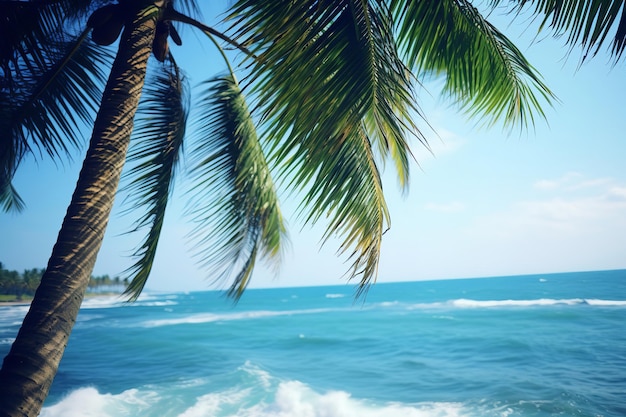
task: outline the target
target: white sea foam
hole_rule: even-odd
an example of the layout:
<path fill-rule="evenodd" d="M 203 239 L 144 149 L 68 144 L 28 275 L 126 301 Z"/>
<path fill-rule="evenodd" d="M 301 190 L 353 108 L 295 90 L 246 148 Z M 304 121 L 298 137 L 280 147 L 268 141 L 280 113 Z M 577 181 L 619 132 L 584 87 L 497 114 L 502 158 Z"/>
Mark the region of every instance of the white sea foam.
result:
<path fill-rule="evenodd" d="M 213 313 L 202 313 L 189 315 L 177 318 L 153 320 L 146 321 L 141 324 L 142 327 L 154 327 L 184 324 L 196 324 L 223 321 L 245 320 L 256 319 L 271 317 L 296 315 L 307 314 L 315 314 L 335 311 L 338 309 L 307 309 L 303 310 L 288 310 L 282 311 L 260 310 L 240 312 L 215 314 Z"/>
<path fill-rule="evenodd" d="M 0 329 L 8 328 L 14 326 L 19 326 L 22 324 L 23 320 L 29 309 L 29 305 L 14 305 L 12 306 L 4 306 L 0 307 Z"/>
<path fill-rule="evenodd" d="M 384 302 L 380 302 L 379 305 L 382 307 L 392 307 L 396 306 L 400 304 L 398 301 L 388 301 Z"/>
<path fill-rule="evenodd" d="M 185 391 L 190 387 L 183 384 L 172 386 L 152 386 L 148 389 L 129 389 L 118 394 L 102 393 L 92 387 L 81 388 L 72 392 L 57 404 L 42 409 L 41 417 L 111 417 L 137 415 L 148 417 L 292 417 L 459 417 L 471 415 L 460 403 L 433 402 L 413 404 L 391 403 L 378 403 L 352 397 L 350 393 L 342 391 L 317 392 L 304 383 L 292 380 L 275 383 L 270 376 L 263 371 L 255 370 L 254 366 L 244 365 L 251 372 L 260 372 L 254 386 L 235 386 L 189 398 Z"/>
<path fill-rule="evenodd" d="M 326 294 L 325 297 L 330 299 L 339 298 L 344 298 L 345 296 L 345 294 L 335 293 L 328 293 L 330 294 Z"/>
<path fill-rule="evenodd" d="M 219 412 L 226 409 L 236 408 L 238 404 L 244 400 L 249 391 L 247 390 L 240 390 L 232 389 L 227 391 L 213 394 L 213 393 L 204 395 L 198 398 L 193 406 L 190 407 L 176 417 L 200 417 L 225 415 Z"/>
<path fill-rule="evenodd" d="M 125 305 L 125 301 L 118 295 L 114 295 L 110 296 L 104 296 L 86 297 L 83 301 L 81 305 L 81 309 L 112 308 L 118 307 L 122 305 Z"/>
<path fill-rule="evenodd" d="M 178 302 L 170 300 L 167 300 L 163 301 L 154 301 L 138 302 L 131 305 L 142 306 L 154 306 L 158 307 L 163 306 L 169 306 L 178 305 Z"/>
<path fill-rule="evenodd" d="M 96 320 L 106 317 L 105 315 L 101 314 L 93 314 L 81 313 L 78 319 L 79 319 L 80 322 L 85 322 L 89 321 Z"/>
<path fill-rule="evenodd" d="M 133 389 L 128 390 L 116 395 L 110 394 L 102 394 L 92 387 L 85 387 L 72 392 L 60 402 L 52 406 L 45 407 L 40 414 L 41 417 L 116 417 L 122 415 L 136 415 L 151 410 L 157 403 L 160 397 L 156 392 L 143 390 Z"/>
<path fill-rule="evenodd" d="M 472 415 L 472 410 L 460 403 L 442 402 L 426 402 L 411 404 L 395 402 L 379 402 L 353 397 L 349 392 L 337 390 L 319 391 L 300 381 L 279 379 L 247 360 L 234 374 L 226 375 L 224 380 L 211 382 L 216 377 L 191 379 L 174 383 L 152 385 L 130 389 L 117 394 L 103 393 L 92 387 L 85 387 L 75 390 L 55 405 L 44 407 L 41 417 L 111 417 L 140 415 L 144 417 L 351 417 L 463 417 Z"/>
<path fill-rule="evenodd" d="M 576 298 L 574 299 L 541 299 L 519 300 L 508 299 L 506 300 L 487 300 L 483 301 L 468 299 L 459 299 L 450 301 L 450 304 L 456 307 L 467 308 L 496 307 L 518 307 L 541 306 L 564 305 L 572 305 L 583 304 L 585 300 Z"/>
<path fill-rule="evenodd" d="M 393 403 L 389 404 L 375 404 L 369 401 L 353 398 L 349 393 L 342 391 L 331 391 L 324 393 L 316 392 L 303 383 L 296 381 L 287 381 L 279 385 L 273 402 L 266 404 L 258 404 L 236 415 L 239 417 L 289 417 L 293 416 L 306 417 L 387 417 L 392 416 L 415 417 L 457 417 L 463 415 L 463 410 L 461 404 L 449 403 L 425 403 L 414 405 L 409 405 Z"/>
<path fill-rule="evenodd" d="M 124 297 L 120 295 L 86 297 L 81 305 L 81 309 L 93 309 L 125 307 L 157 307 L 178 305 L 178 301 L 174 301 L 178 297 L 175 295 L 170 295 L 158 296 L 146 294 L 147 295 L 142 295 L 134 302 L 128 303 Z"/>
<path fill-rule="evenodd" d="M 251 390 L 230 390 L 204 395 L 198 398 L 195 404 L 177 416 L 180 417 L 220 416 L 227 417 L 382 417 L 459 417 L 467 414 L 459 403 L 424 403 L 413 405 L 400 404 L 396 403 L 376 404 L 369 401 L 353 398 L 349 393 L 342 391 L 331 391 L 323 393 L 318 393 L 299 381 L 287 381 L 279 384 L 273 394 L 264 400 L 254 403 L 250 402 Z"/>
<path fill-rule="evenodd" d="M 568 306 L 582 305 L 599 306 L 626 306 L 626 301 L 622 300 L 611 300 L 589 299 L 578 298 L 564 299 L 551 299 L 543 298 L 541 299 L 515 300 L 514 299 L 496 300 L 453 299 L 446 302 L 420 303 L 412 304 L 407 307 L 410 310 L 423 309 L 458 308 L 464 309 L 477 308 L 493 308 L 516 307 L 551 306 L 567 305 Z"/>
<path fill-rule="evenodd" d="M 611 300 L 591 299 L 585 299 L 585 302 L 590 305 L 597 306 L 626 306 L 626 301 L 622 300 Z"/>

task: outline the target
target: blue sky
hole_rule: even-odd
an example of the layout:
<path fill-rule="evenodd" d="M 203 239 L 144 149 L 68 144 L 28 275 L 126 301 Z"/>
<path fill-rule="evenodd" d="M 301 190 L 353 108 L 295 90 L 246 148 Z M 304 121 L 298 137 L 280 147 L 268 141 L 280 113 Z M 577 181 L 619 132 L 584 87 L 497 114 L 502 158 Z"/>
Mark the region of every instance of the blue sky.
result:
<path fill-rule="evenodd" d="M 437 82 L 428 82 L 420 93 L 420 105 L 437 134 L 425 129 L 435 156 L 414 145 L 418 162 L 413 167 L 409 194 L 403 197 L 391 178 L 386 178 L 387 196 L 393 223 L 383 242 L 378 282 L 474 277 L 626 268 L 626 169 L 623 162 L 626 155 L 624 100 L 626 93 L 625 63 L 613 66 L 604 52 L 580 66 L 578 49 L 569 56 L 561 40 L 548 39 L 532 42 L 532 33 L 523 33 L 527 23 L 520 21 L 505 28 L 560 100 L 553 108 L 545 107 L 547 121 L 538 120 L 533 131 L 508 133 L 500 124 L 488 129 L 477 126 L 480 120 L 466 118 L 448 101 L 438 96 Z M 80 169 L 81 154 L 77 152 L 74 163 L 55 165 L 48 161 L 26 161 L 14 182 L 26 201 L 28 209 L 19 215 L 0 213 L 0 260 L 6 268 L 19 270 L 46 265 Z M 339 244 L 332 241 L 319 250 L 322 229 L 303 226 L 292 213 L 297 201 L 288 198 L 283 204 L 290 230 L 290 242 L 278 275 L 262 267 L 257 270 L 250 287 L 346 284 L 343 276 L 349 265 L 334 254 Z M 198 290 L 216 288 L 190 255 L 191 244 L 185 237 L 191 226 L 182 215 L 184 203 L 179 192 L 171 205 L 149 287 L 156 290 Z M 124 235 L 131 219 L 122 215 L 118 200 L 94 273 L 118 275 L 131 265 L 130 257 L 139 237 Z M 212 59 L 199 55 L 188 35 L 183 47 L 173 49 L 194 87 L 212 74 L 205 71 Z M 496 16 L 499 26 L 508 19 Z M 207 42 L 202 53 L 212 50 Z"/>

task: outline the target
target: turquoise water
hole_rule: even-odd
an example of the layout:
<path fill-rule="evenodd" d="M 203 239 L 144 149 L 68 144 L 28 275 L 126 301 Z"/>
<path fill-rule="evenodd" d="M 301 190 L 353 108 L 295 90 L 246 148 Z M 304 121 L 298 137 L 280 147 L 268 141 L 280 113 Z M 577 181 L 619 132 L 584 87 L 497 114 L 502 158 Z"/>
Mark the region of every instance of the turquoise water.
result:
<path fill-rule="evenodd" d="M 113 298 L 90 299 L 85 302 L 42 416 L 277 417 L 409 417 L 626 416 L 626 271 L 611 271 L 387 284 L 375 284 L 364 299 L 354 302 L 352 286 L 249 290 L 236 306 L 217 292 L 148 294 L 132 305 Z M 0 307 L 0 355 L 7 352 L 27 307 Z"/>

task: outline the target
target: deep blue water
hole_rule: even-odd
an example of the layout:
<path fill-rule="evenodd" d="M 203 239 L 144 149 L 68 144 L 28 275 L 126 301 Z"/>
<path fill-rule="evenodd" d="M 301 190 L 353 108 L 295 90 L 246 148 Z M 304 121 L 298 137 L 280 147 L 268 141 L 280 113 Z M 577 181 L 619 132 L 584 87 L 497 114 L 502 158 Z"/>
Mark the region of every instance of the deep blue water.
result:
<path fill-rule="evenodd" d="M 132 305 L 113 298 L 95 298 L 85 301 L 42 416 L 277 417 L 409 417 L 626 416 L 626 271 L 611 271 L 386 284 L 375 284 L 364 299 L 354 300 L 354 286 L 249 290 L 236 306 L 219 292 L 148 294 Z M 28 307 L 0 307 L 0 355 L 6 354 Z"/>

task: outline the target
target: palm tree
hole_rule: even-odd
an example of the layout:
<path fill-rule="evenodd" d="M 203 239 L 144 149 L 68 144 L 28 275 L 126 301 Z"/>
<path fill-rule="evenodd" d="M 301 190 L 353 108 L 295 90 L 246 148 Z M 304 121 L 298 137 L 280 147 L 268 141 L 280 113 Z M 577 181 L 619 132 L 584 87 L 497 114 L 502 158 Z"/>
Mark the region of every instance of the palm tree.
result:
<path fill-rule="evenodd" d="M 144 209 L 137 221 L 137 230 L 148 230 L 129 273 L 132 278 L 126 292 L 132 300 L 139 295 L 149 276 L 183 144 L 190 141 L 194 193 L 190 213 L 197 226 L 195 238 L 212 277 L 232 279 L 229 293 L 238 298 L 246 287 L 258 258 L 278 263 L 286 235 L 272 173 L 287 187 L 302 194 L 301 212 L 307 222 L 327 221 L 326 239 L 339 234 L 344 240 L 340 248 L 351 263 L 348 275 L 359 279 L 361 289 L 375 279 L 382 237 L 390 222 L 379 174 L 384 161 L 392 162 L 402 187 L 408 187 L 411 137 L 428 144 L 412 119 L 420 114 L 413 91 L 417 75 L 441 74 L 447 80 L 443 90 L 471 113 L 526 128 L 554 97 L 519 50 L 467 0 L 418 1 L 382 0 L 237 1 L 230 8 L 225 32 L 205 25 L 193 18 L 197 9 L 194 1 L 154 0 L 50 0 L 45 2 L 2 1 L 0 7 L 6 44 L 0 51 L 3 77 L 0 118 L 0 202 L 7 211 L 24 205 L 11 181 L 24 156 L 39 153 L 59 159 L 81 142 L 79 132 L 97 110 L 89 145 L 76 188 L 47 267 L 29 311 L 0 372 L 0 415 L 38 415 L 52 382 L 78 312 L 101 243 L 125 161 L 131 161 L 129 188 L 133 205 Z M 198 103 L 200 111 L 191 134 L 187 135 L 188 105 L 185 80 L 168 49 L 168 38 L 181 43 L 174 24 L 189 24 L 208 36 L 223 55 L 226 72 L 207 81 Z M 553 15 L 555 29 L 585 32 L 562 15 L 582 20 L 594 12 L 563 7 L 563 1 L 539 2 L 535 13 Z M 613 7 L 605 14 L 613 20 L 589 20 L 591 29 L 612 25 L 618 13 Z M 617 56 L 624 47 L 622 18 L 614 50 Z M 239 67 L 221 45 L 239 50 Z M 106 46 L 117 41 L 118 49 L 112 64 Z M 585 39 L 585 45 L 599 45 L 605 37 Z M 152 54 L 159 61 L 149 73 L 148 65 Z M 103 68 L 109 65 L 108 80 L 103 87 Z M 234 69 L 243 73 L 245 84 L 238 82 Z M 133 147 L 126 153 L 133 134 Z M 600 3 L 614 6 L 618 1 Z"/>

